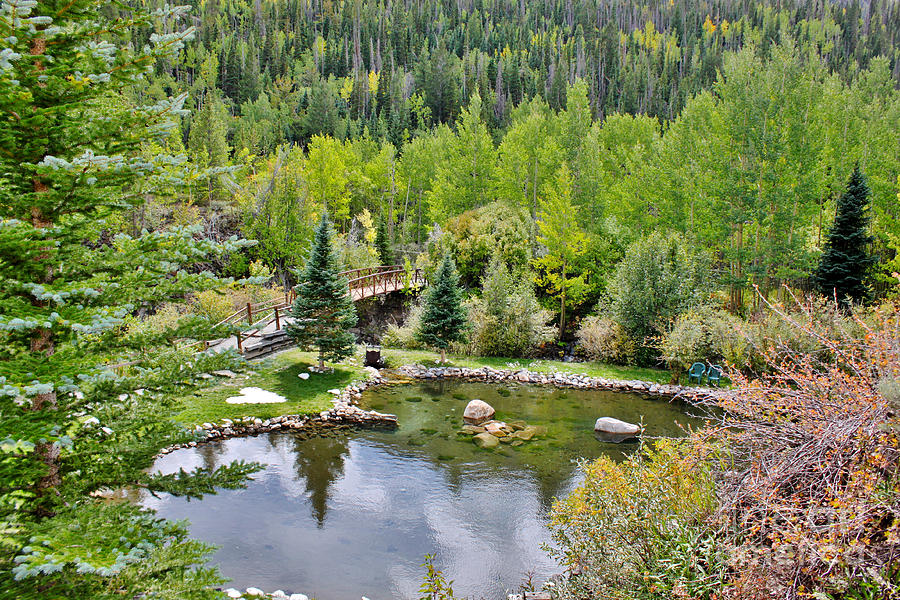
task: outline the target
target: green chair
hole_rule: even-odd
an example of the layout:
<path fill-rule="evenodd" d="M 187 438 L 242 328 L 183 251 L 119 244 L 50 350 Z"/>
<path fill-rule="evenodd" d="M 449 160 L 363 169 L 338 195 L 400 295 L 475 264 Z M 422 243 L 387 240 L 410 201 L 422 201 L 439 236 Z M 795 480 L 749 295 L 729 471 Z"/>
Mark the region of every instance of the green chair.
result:
<path fill-rule="evenodd" d="M 707 380 L 708 384 L 712 385 L 719 386 L 722 375 L 723 369 L 720 365 L 711 365 L 707 371 Z"/>
<path fill-rule="evenodd" d="M 695 378 L 698 385 L 702 384 L 702 379 L 706 371 L 705 365 L 699 362 L 695 362 L 690 368 L 688 372 L 689 377 L 688 384 L 692 383 Z"/>

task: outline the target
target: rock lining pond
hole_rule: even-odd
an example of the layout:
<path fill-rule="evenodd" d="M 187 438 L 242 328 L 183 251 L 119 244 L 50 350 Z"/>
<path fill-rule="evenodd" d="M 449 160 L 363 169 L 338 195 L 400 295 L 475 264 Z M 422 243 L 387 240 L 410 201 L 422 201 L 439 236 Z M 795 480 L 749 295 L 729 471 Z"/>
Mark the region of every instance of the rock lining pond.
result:
<path fill-rule="evenodd" d="M 307 432 L 279 431 L 256 436 L 218 440 L 162 456 L 157 465 L 163 471 L 214 465 L 238 459 L 261 461 L 269 465 L 245 490 L 225 491 L 195 503 L 166 496 L 141 500 L 165 517 L 190 519 L 192 535 L 221 546 L 212 559 L 237 588 L 283 589 L 326 600 L 353 598 L 417 598 L 423 570 L 420 566 L 425 554 L 434 553 L 459 596 L 498 598 L 516 589 L 527 571 L 533 570 L 539 582 L 560 570 L 540 547 L 550 541 L 545 518 L 553 498 L 567 493 L 578 483 L 577 460 L 607 454 L 620 458 L 636 448 L 636 443 L 613 444 L 595 440 L 593 428 L 597 416 L 612 416 L 628 422 L 643 422 L 646 436 L 679 435 L 677 421 L 689 425 L 698 422 L 686 414 L 686 406 L 632 394 L 531 385 L 511 381 L 498 384 L 433 378 L 404 385 L 384 386 L 364 391 L 359 408 L 397 414 L 397 429 L 333 429 L 311 438 Z M 497 410 L 494 418 L 508 422 L 520 420 L 544 430 L 527 444 L 515 447 L 505 443 L 488 450 L 477 448 L 470 435 L 461 435 L 462 414 L 469 399 L 482 398 Z"/>

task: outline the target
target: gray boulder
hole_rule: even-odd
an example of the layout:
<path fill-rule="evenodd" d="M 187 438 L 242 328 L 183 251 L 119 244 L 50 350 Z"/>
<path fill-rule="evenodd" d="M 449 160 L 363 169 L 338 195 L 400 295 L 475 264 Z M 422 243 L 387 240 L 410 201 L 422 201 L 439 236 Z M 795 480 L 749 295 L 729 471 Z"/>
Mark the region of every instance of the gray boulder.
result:
<path fill-rule="evenodd" d="M 469 402 L 466 407 L 463 414 L 463 418 L 466 423 L 473 425 L 478 425 L 489 420 L 494 416 L 495 412 L 494 408 L 482 400 L 474 399 Z"/>
<path fill-rule="evenodd" d="M 641 429 L 639 425 L 629 423 L 610 417 L 601 417 L 595 421 L 594 431 L 615 434 L 624 434 L 637 435 Z"/>
<path fill-rule="evenodd" d="M 641 426 L 629 423 L 610 417 L 603 417 L 596 420 L 594 429 L 596 438 L 601 441 L 618 443 L 638 436 L 641 431 Z"/>

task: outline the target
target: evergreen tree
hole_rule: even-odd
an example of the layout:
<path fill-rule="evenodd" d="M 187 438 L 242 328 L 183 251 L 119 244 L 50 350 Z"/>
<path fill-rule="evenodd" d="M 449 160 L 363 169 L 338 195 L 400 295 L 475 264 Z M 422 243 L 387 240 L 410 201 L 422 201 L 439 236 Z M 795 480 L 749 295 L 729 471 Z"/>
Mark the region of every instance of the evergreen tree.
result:
<path fill-rule="evenodd" d="M 834 223 L 825 245 L 825 249 L 814 277 L 815 284 L 822 293 L 828 297 L 835 296 L 842 303 L 865 301 L 869 295 L 869 291 L 865 283 L 867 274 L 875 259 L 868 253 L 867 248 L 873 241 L 867 230 L 869 221 L 868 208 L 868 199 L 870 192 L 864 176 L 857 165 L 851 175 L 846 191 L 838 200 Z"/>
<path fill-rule="evenodd" d="M 321 220 L 316 230 L 305 269 L 295 289 L 297 296 L 292 306 L 293 322 L 286 326 L 287 333 L 303 348 L 319 350 L 319 370 L 324 369 L 324 359 L 339 360 L 352 354 L 355 340 L 354 335 L 348 330 L 358 322 L 355 307 L 350 296 L 347 282 L 339 276 L 340 269 L 338 259 L 332 243 L 333 233 L 327 214 L 323 212 Z"/>
<path fill-rule="evenodd" d="M 379 216 L 376 232 L 375 243 L 375 247 L 381 264 L 386 266 L 393 265 L 394 259 L 384 216 Z"/>
<path fill-rule="evenodd" d="M 444 258 L 426 294 L 424 311 L 422 315 L 420 328 L 416 333 L 416 339 L 428 346 L 440 349 L 442 363 L 446 361 L 446 348 L 453 342 L 460 342 L 464 340 L 467 326 L 467 315 L 462 303 L 462 291 L 459 285 L 459 277 L 454 264 L 448 254 Z"/>
<path fill-rule="evenodd" d="M 163 156 L 141 158 L 141 145 L 161 138 L 175 127 L 168 116 L 180 114 L 183 97 L 148 106 L 132 105 L 123 93 L 143 77 L 147 67 L 176 54 L 189 34 L 182 32 L 151 37 L 150 44 L 134 46 L 124 37 L 129 30 L 150 28 L 154 17 L 118 4 L 112 21 L 108 2 L 75 0 L 64 2 L 3 2 L 0 6 L 0 114 L 0 174 L 0 502 L 0 589 L 4 598 L 211 598 L 220 595 L 210 587 L 222 581 L 213 570 L 197 566 L 211 548 L 188 539 L 185 526 L 156 519 L 152 512 L 128 502 L 108 502 L 93 496 L 102 490 L 129 488 L 199 497 L 219 486 L 238 487 L 254 466 L 239 465 L 165 475 L 149 472 L 160 448 L 195 439 L 171 420 L 174 385 L 229 358 L 172 349 L 171 339 L 204 333 L 187 322 L 157 334 L 122 327 L 134 310 L 224 284 L 209 273 L 196 270 L 193 264 L 242 246 L 195 240 L 195 230 L 176 229 L 133 236 L 107 235 L 126 212 L 154 193 L 156 165 L 175 164 Z M 172 26 L 183 13 L 184 7 L 165 7 L 156 14 Z"/>

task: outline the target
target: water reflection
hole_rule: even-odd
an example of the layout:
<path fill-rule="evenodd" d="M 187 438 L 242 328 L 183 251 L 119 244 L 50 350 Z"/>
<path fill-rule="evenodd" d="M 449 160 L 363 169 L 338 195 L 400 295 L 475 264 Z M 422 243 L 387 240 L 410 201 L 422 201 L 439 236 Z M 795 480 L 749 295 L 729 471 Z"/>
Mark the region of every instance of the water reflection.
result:
<path fill-rule="evenodd" d="M 226 463 L 238 459 L 257 461 L 268 465 L 245 490 L 226 491 L 194 503 L 166 496 L 142 500 L 168 518 L 189 518 L 192 535 L 221 546 L 213 559 L 238 588 L 251 586 L 304 593 L 322 600 L 334 600 L 365 596 L 375 599 L 418 597 L 424 555 L 432 553 L 460 596 L 495 598 L 516 589 L 526 572 L 533 570 L 539 582 L 559 569 L 540 547 L 549 541 L 545 515 L 554 497 L 566 494 L 579 481 L 575 459 L 609 453 L 619 456 L 637 446 L 601 443 L 592 436 L 593 419 L 603 415 L 634 421 L 642 419 L 652 435 L 677 434 L 676 420 L 688 421 L 681 407 L 628 395 L 562 391 L 549 388 L 519 387 L 504 391 L 494 385 L 443 383 L 384 389 L 365 398 L 372 407 L 399 414 L 400 427 L 395 431 L 338 432 L 330 437 L 304 439 L 291 433 L 228 440 L 162 456 L 156 467 L 165 472 Z M 518 448 L 503 446 L 494 451 L 479 450 L 468 437 L 457 435 L 463 407 L 473 396 L 485 399 L 497 409 L 499 419 L 522 419 L 546 429 L 546 435 Z"/>
<path fill-rule="evenodd" d="M 293 439 L 293 448 L 294 462 L 298 480 L 303 480 L 311 507 L 312 513 L 320 530 L 324 525 L 328 507 L 329 490 L 333 482 L 343 475 L 344 459 L 348 452 L 348 439 L 342 435 L 337 437 L 327 437 L 304 439 L 297 437 Z"/>

